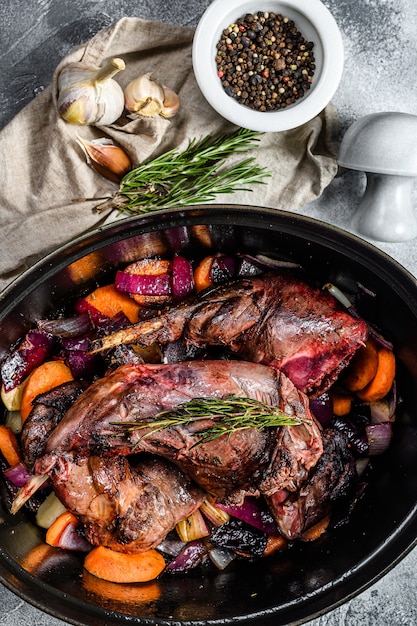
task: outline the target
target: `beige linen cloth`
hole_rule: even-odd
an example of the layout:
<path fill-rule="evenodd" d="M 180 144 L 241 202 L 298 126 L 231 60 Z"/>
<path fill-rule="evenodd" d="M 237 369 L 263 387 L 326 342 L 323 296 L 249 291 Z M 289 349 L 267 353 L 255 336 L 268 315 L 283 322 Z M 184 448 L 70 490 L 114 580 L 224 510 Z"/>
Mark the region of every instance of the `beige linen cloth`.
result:
<path fill-rule="evenodd" d="M 86 162 L 84 154 L 76 141 L 77 133 L 85 138 L 110 137 L 129 152 L 135 166 L 176 146 L 184 149 L 191 139 L 235 130 L 234 126 L 223 119 L 207 104 L 197 86 L 192 67 L 192 47 L 194 29 L 147 21 L 137 18 L 123 18 L 112 26 L 100 32 L 86 44 L 75 49 L 58 65 L 52 84 L 20 112 L 0 133 L 0 169 L 2 178 L 0 189 L 0 289 L 41 255 L 72 238 L 100 224 L 121 218 L 115 211 L 102 215 L 93 210 L 99 202 L 93 199 L 114 195 L 118 186 L 100 176 Z M 272 173 L 266 185 L 255 185 L 252 190 L 216 198 L 216 203 L 225 202 L 258 205 L 296 211 L 318 196 L 336 174 L 337 167 L 335 158 L 338 129 L 338 118 L 333 106 L 329 105 L 317 118 L 295 130 L 263 134 L 260 144 L 247 155 L 256 157 L 258 163 Z M 123 88 L 135 77 L 149 71 L 180 95 L 181 110 L 173 119 L 131 119 L 125 115 L 113 125 L 103 128 L 72 125 L 61 119 L 56 110 L 56 79 L 61 67 L 76 60 L 97 66 L 115 56 L 123 58 L 127 67 L 115 77 Z"/>

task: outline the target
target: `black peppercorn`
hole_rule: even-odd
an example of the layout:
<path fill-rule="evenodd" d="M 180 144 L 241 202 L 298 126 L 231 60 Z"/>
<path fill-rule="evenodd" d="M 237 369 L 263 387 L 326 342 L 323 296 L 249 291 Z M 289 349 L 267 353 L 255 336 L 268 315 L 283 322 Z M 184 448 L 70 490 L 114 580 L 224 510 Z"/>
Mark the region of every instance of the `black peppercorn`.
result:
<path fill-rule="evenodd" d="M 259 12 L 252 14 L 247 14 L 225 29 L 217 45 L 216 62 L 218 74 L 226 93 L 242 104 L 256 110 L 263 111 L 280 110 L 294 103 L 310 89 L 315 67 L 315 60 L 313 52 L 314 42 L 307 41 L 296 27 L 293 21 L 283 15 L 270 12 Z"/>

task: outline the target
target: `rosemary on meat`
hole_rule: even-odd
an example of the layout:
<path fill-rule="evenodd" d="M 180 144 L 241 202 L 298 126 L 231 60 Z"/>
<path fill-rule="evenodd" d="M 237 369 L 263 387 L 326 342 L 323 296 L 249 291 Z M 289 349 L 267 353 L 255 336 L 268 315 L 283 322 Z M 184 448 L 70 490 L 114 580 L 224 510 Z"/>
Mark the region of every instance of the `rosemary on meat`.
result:
<path fill-rule="evenodd" d="M 196 398 L 178 405 L 175 409 L 162 411 L 151 418 L 135 422 L 114 422 L 113 425 L 119 425 L 127 432 L 149 429 L 143 436 L 144 438 L 169 427 L 187 426 L 203 420 L 215 420 L 209 426 L 193 434 L 199 438 L 196 445 L 213 441 L 224 435 L 228 435 L 244 429 L 253 428 L 260 430 L 271 427 L 294 426 L 302 424 L 304 420 L 295 416 L 289 416 L 279 409 L 254 399 L 230 395 L 223 399 L 217 398 Z"/>
<path fill-rule="evenodd" d="M 260 140 L 261 133 L 241 128 L 229 135 L 223 134 L 215 138 L 209 135 L 198 141 L 194 138 L 182 152 L 177 147 L 155 158 L 144 163 L 127 173 L 121 181 L 118 191 L 112 198 L 95 208 L 99 211 L 110 206 L 122 212 L 133 214 L 146 213 L 156 209 L 178 207 L 209 202 L 215 199 L 217 195 L 249 190 L 253 184 L 263 184 L 270 173 L 258 165 L 254 157 L 247 158 L 227 167 L 226 160 L 233 154 L 246 152 Z"/>

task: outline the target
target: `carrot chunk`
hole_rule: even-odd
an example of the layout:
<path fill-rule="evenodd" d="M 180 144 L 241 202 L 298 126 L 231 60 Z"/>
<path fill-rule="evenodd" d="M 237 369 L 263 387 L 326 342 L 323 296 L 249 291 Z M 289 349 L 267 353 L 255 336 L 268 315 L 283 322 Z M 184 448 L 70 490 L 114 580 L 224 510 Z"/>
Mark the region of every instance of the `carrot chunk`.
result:
<path fill-rule="evenodd" d="M 64 532 L 70 524 L 78 525 L 78 520 L 70 511 L 66 511 L 61 513 L 51 525 L 47 531 L 45 540 L 47 544 L 56 547 L 60 547 L 60 540 Z"/>
<path fill-rule="evenodd" d="M 343 416 L 349 414 L 352 406 L 353 396 L 349 394 L 340 394 L 332 393 L 333 414 L 337 416 Z"/>
<path fill-rule="evenodd" d="M 77 284 L 84 282 L 95 277 L 98 273 L 103 264 L 103 259 L 100 252 L 93 252 L 69 264 L 66 271 L 72 281 Z"/>
<path fill-rule="evenodd" d="M 11 467 L 21 462 L 21 458 L 18 445 L 17 439 L 15 435 L 12 430 L 8 427 L 4 425 L 0 425 L 0 451 L 3 455 L 6 461 Z"/>
<path fill-rule="evenodd" d="M 84 298 L 89 304 L 104 315 L 110 318 L 114 317 L 118 313 L 123 312 L 131 323 L 137 323 L 140 309 L 139 304 L 132 299 L 128 294 L 118 291 L 113 283 L 99 287 L 89 294 Z"/>
<path fill-rule="evenodd" d="M 213 255 L 204 257 L 201 262 L 197 266 L 194 271 L 194 280 L 197 293 L 198 292 L 204 290 L 212 285 L 211 274 L 211 269 L 215 256 Z"/>
<path fill-rule="evenodd" d="M 84 566 L 88 572 L 102 579 L 112 582 L 123 583 L 146 582 L 154 579 L 162 572 L 165 567 L 165 562 L 163 557 L 160 553 L 153 549 L 141 553 L 133 554 L 122 553 L 115 551 L 103 546 L 98 546 L 90 551 L 87 555 L 84 562 Z"/>
<path fill-rule="evenodd" d="M 378 366 L 378 351 L 374 341 L 368 340 L 366 344 L 357 351 L 347 369 L 346 375 L 344 379 L 344 384 L 349 391 L 356 392 L 365 388 L 376 375 Z"/>
<path fill-rule="evenodd" d="M 327 529 L 330 522 L 330 515 L 327 515 L 314 525 L 308 529 L 303 533 L 301 537 L 303 541 L 314 541 L 320 537 Z"/>
<path fill-rule="evenodd" d="M 382 347 L 378 351 L 378 366 L 376 374 L 369 384 L 363 389 L 357 392 L 358 397 L 362 400 L 368 402 L 374 402 L 385 397 L 390 390 L 393 384 L 395 376 L 396 369 L 395 354 L 389 349 Z"/>
<path fill-rule="evenodd" d="M 23 392 L 20 410 L 23 423 L 29 415 L 32 408 L 32 402 L 39 394 L 44 393 L 65 382 L 74 380 L 70 369 L 63 361 L 57 360 L 45 362 L 36 368 L 29 377 Z"/>
<path fill-rule="evenodd" d="M 267 542 L 263 555 L 264 556 L 268 556 L 276 552 L 276 551 L 284 549 L 287 545 L 287 541 L 280 535 L 268 535 Z"/>

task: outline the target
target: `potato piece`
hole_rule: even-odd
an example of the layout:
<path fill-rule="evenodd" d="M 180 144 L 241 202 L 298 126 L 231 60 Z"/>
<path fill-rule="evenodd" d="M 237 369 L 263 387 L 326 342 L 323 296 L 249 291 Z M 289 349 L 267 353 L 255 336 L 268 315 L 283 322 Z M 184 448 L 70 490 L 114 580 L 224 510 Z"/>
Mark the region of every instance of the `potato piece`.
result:
<path fill-rule="evenodd" d="M 1 390 L 1 398 L 5 406 L 8 411 L 18 411 L 20 410 L 23 393 L 25 387 L 28 379 L 26 378 L 24 381 L 12 389 L 8 391 L 5 390 L 4 385 L 2 385 Z"/>

